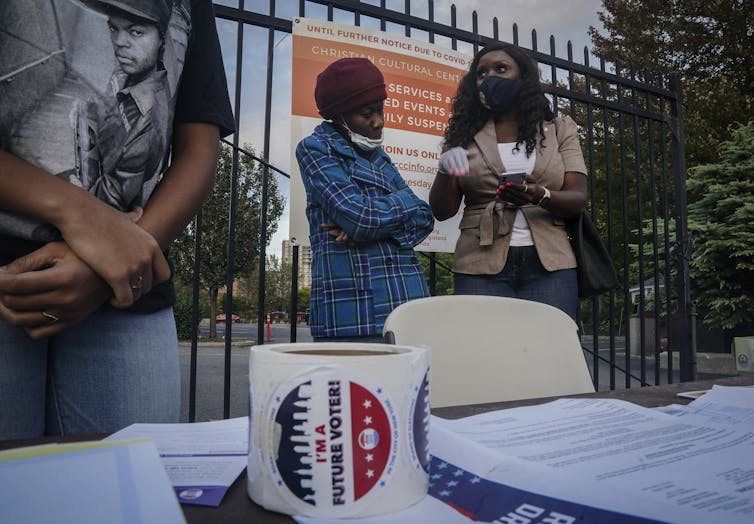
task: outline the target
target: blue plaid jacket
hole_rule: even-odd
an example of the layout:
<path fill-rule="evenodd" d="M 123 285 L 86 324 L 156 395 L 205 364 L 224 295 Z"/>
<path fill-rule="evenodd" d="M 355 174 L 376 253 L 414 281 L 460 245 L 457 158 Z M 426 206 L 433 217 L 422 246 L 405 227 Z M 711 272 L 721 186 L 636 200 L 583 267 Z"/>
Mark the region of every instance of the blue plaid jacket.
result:
<path fill-rule="evenodd" d="M 428 204 L 418 198 L 406 184 L 386 153 L 379 147 L 367 160 L 359 155 L 351 144 L 328 122 L 324 122 L 297 145 L 296 154 L 307 196 L 307 214 L 312 252 L 312 286 L 310 304 L 310 328 L 314 337 L 349 337 L 381 334 L 386 317 L 398 305 L 412 299 L 428 296 L 427 284 L 413 247 L 427 237 L 433 228 L 434 220 Z M 336 242 L 321 225 L 333 221 L 355 242 Z"/>

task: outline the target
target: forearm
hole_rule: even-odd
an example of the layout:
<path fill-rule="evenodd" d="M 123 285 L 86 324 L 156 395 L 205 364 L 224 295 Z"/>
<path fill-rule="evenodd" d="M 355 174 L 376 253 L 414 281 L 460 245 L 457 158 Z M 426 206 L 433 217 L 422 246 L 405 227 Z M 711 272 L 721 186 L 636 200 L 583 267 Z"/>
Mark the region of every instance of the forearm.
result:
<path fill-rule="evenodd" d="M 351 239 L 358 241 L 372 241 L 393 236 L 405 229 L 407 223 L 413 221 L 415 216 L 418 212 L 416 198 L 409 188 L 405 188 L 386 195 L 371 197 L 359 194 L 357 198 L 338 199 L 339 192 L 326 190 L 323 195 L 324 206 L 328 214 L 336 224 L 346 232 Z"/>
<path fill-rule="evenodd" d="M 145 208 L 143 215 L 138 224 L 153 236 L 163 250 L 167 248 L 170 243 L 185 227 L 198 211 L 212 188 L 215 177 L 219 147 L 219 131 L 216 125 L 198 123 L 180 124 L 175 130 L 171 165 Z"/>
<path fill-rule="evenodd" d="M 414 227 L 408 227 L 392 235 L 395 241 L 397 241 L 400 246 L 412 248 L 418 245 L 426 239 L 432 231 L 434 222 L 423 222 Z"/>
<path fill-rule="evenodd" d="M 45 171 L 3 150 L 0 150 L 0 209 L 13 213 L 24 215 L 53 225 L 63 233 L 69 224 L 74 223 L 85 217 L 89 220 L 98 213 L 108 211 L 109 207 L 84 190 Z"/>
<path fill-rule="evenodd" d="M 565 174 L 565 182 L 561 190 L 550 190 L 550 200 L 545 206 L 548 211 L 557 216 L 566 218 L 578 215 L 582 210 L 586 203 L 586 194 L 587 190 L 586 177 L 582 173 L 570 172 Z M 545 194 L 544 186 L 537 186 L 533 194 L 533 203 L 538 204 Z"/>
<path fill-rule="evenodd" d="M 430 190 L 429 199 L 429 203 L 433 213 L 436 218 L 441 221 L 450 218 L 456 214 L 459 208 L 462 198 L 457 176 L 449 175 L 445 173 L 438 172 Z"/>
<path fill-rule="evenodd" d="M 141 213 L 139 209 L 127 215 L 109 206 L 87 192 L 4 151 L 0 151 L 0 208 L 12 213 L 22 214 L 53 225 L 60 231 L 67 246 L 87 265 L 112 288 L 114 297 L 111 303 L 117 307 L 129 307 L 138 296 L 134 289 L 148 293 L 154 283 L 165 281 L 170 277 L 170 270 L 158 244 L 151 234 L 134 223 Z M 141 287 L 134 288 L 134 282 L 139 282 Z"/>
<path fill-rule="evenodd" d="M 409 193 L 411 196 L 412 205 L 407 206 L 407 212 L 401 228 L 391 235 L 401 246 L 413 247 L 421 243 L 432 231 L 434 227 L 434 217 L 428 203 L 421 199 L 412 191 L 401 177 L 397 176 L 395 182 L 396 186 L 401 188 Z"/>
<path fill-rule="evenodd" d="M 553 214 L 565 218 L 576 216 L 581 212 L 585 205 L 585 201 L 584 194 L 578 191 L 570 190 L 561 190 L 559 191 L 551 190 L 550 200 L 545 208 Z M 543 190 L 540 194 L 544 194 Z"/>

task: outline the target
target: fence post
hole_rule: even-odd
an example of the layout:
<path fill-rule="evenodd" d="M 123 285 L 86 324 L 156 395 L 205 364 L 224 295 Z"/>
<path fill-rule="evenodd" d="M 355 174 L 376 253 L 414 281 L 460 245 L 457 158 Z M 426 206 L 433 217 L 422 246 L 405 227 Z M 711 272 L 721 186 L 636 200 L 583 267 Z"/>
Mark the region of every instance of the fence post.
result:
<path fill-rule="evenodd" d="M 299 257 L 299 246 L 295 239 L 292 243 L 292 263 L 291 286 L 290 321 L 290 342 L 296 342 L 297 336 L 298 303 L 298 279 Z"/>
<path fill-rule="evenodd" d="M 432 253 L 432 255 L 429 259 L 429 291 L 431 296 L 436 296 L 436 282 L 437 278 L 436 259 L 437 253 Z"/>
<path fill-rule="evenodd" d="M 696 380 L 696 342 L 694 334 L 694 327 L 695 315 L 691 297 L 689 267 L 689 262 L 691 255 L 691 244 L 687 229 L 687 211 L 685 141 L 682 113 L 682 91 L 680 78 L 679 74 L 673 74 L 669 77 L 671 90 L 674 94 L 674 102 L 671 109 L 672 119 L 672 143 L 675 199 L 676 260 L 678 296 L 679 332 L 679 369 L 681 382 Z"/>

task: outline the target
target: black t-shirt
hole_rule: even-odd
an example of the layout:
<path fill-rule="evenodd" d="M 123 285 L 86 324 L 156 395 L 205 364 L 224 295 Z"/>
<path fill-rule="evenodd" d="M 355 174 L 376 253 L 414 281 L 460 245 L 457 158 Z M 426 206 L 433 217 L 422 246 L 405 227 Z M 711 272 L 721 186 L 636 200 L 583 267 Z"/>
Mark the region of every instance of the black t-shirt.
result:
<path fill-rule="evenodd" d="M 122 211 L 145 206 L 168 166 L 173 126 L 193 122 L 216 124 L 222 137 L 234 132 L 234 123 L 211 0 L 173 0 L 170 12 L 159 13 L 159 9 L 147 14 L 164 18 L 151 26 L 148 17 L 136 18 L 113 7 L 107 2 L 60 2 L 38 8 L 35 17 L 23 16 L 25 0 L 4 0 L 0 8 L 0 33 L 6 33 L 8 44 L 0 48 L 0 61 L 6 63 L 27 55 L 32 66 L 20 69 L 0 104 L 0 147 L 51 173 L 81 187 Z M 59 233 L 48 225 L 0 211 L 0 264 L 5 264 L 59 237 Z M 159 285 L 130 308 L 133 312 L 152 312 L 174 304 L 173 280 Z M 35 52 L 48 52 L 49 61 L 34 66 Z M 128 46 L 118 48 L 122 39 L 131 39 Z M 128 54 L 139 47 L 144 52 Z"/>

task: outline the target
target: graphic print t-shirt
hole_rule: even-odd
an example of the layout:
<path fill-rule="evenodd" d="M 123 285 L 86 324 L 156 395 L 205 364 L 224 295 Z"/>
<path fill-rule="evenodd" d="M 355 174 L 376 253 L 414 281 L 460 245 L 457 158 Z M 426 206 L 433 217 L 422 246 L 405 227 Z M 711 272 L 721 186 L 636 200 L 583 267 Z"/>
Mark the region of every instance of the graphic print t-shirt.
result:
<path fill-rule="evenodd" d="M 204 122 L 219 125 L 223 137 L 233 131 L 233 122 L 210 0 L 50 0 L 42 2 L 3 0 L 0 6 L 0 147 L 58 177 L 83 188 L 122 212 L 145 206 L 168 166 L 173 123 Z M 29 218 L 0 211 L 0 265 L 60 237 L 56 229 Z"/>

